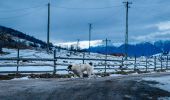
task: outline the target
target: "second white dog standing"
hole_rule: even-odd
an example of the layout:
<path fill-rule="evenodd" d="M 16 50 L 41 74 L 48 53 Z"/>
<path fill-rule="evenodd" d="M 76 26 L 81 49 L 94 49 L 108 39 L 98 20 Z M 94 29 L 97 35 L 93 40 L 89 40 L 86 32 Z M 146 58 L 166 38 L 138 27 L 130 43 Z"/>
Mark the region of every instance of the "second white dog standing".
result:
<path fill-rule="evenodd" d="M 73 73 L 82 78 L 83 77 L 83 73 L 86 71 L 88 75 L 88 77 L 92 77 L 91 76 L 93 73 L 93 68 L 92 63 L 88 63 L 90 64 L 77 64 L 69 65 L 68 68 L 69 71 L 73 71 Z"/>

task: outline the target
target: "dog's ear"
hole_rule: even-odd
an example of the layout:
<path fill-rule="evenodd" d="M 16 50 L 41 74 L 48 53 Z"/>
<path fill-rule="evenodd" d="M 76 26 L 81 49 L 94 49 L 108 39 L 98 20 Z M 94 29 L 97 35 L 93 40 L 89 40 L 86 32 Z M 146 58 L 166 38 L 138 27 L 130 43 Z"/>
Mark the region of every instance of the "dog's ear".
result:
<path fill-rule="evenodd" d="M 66 68 L 69 70 L 73 69 L 72 68 L 72 65 L 70 65 Z"/>
<path fill-rule="evenodd" d="M 92 66 L 94 64 L 91 62 L 88 64 Z"/>

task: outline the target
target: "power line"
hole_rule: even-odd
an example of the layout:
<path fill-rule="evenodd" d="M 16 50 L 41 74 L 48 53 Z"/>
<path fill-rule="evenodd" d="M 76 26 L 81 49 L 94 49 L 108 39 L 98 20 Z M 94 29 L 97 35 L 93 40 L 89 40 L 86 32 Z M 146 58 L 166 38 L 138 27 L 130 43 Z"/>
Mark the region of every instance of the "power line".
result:
<path fill-rule="evenodd" d="M 4 17 L 0 18 L 1 19 L 9 19 L 22 17 L 28 15 L 32 14 L 32 12 L 29 12 L 27 13 L 15 16 L 9 17 Z"/>
<path fill-rule="evenodd" d="M 116 5 L 118 6 L 114 6 L 100 7 L 93 7 L 83 8 L 77 7 L 73 7 L 59 6 L 52 6 L 52 7 L 66 9 L 70 9 L 71 11 L 71 9 L 75 10 L 84 9 L 108 9 L 116 7 L 122 7 L 124 5 Z"/>
<path fill-rule="evenodd" d="M 98 18 L 94 19 L 96 20 L 91 22 L 94 24 L 104 23 L 102 22 L 105 21 L 105 23 L 107 18 L 107 22 L 109 18 L 111 22 L 112 20 L 113 22 L 113 18 L 115 18 L 115 14 L 119 14 L 123 12 L 119 12 L 121 11 L 116 9 L 115 11 L 112 10 L 110 11 L 111 13 L 107 13 L 107 15 L 103 15 Z M 122 11 L 122 8 L 121 9 Z M 112 12 L 113 12 L 114 13 L 112 13 Z M 108 14 L 109 14 L 109 15 L 108 16 Z"/>
<path fill-rule="evenodd" d="M 7 10 L 0 10 L 0 12 L 6 13 L 10 12 L 14 12 L 23 11 L 31 9 L 36 8 L 44 7 L 46 5 L 37 5 L 39 6 L 35 6 L 24 8 L 19 9 Z"/>
<path fill-rule="evenodd" d="M 4 19 L 3 20 L 9 19 L 13 19 L 25 16 L 33 14 L 33 12 L 26 12 L 26 13 L 14 16 L 8 17 L 0 17 L 0 20 Z"/>

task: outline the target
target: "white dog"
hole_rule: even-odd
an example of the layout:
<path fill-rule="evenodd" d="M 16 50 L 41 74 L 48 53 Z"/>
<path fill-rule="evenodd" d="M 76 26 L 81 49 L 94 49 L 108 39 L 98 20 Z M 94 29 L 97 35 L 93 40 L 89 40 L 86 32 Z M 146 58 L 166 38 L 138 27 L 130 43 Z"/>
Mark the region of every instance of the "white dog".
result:
<path fill-rule="evenodd" d="M 88 75 L 88 77 L 92 77 L 91 76 L 93 73 L 93 68 L 92 63 L 88 63 L 90 64 L 76 64 L 70 65 L 68 66 L 68 70 L 71 71 L 76 75 L 82 78 L 83 77 L 83 73 L 86 71 Z"/>

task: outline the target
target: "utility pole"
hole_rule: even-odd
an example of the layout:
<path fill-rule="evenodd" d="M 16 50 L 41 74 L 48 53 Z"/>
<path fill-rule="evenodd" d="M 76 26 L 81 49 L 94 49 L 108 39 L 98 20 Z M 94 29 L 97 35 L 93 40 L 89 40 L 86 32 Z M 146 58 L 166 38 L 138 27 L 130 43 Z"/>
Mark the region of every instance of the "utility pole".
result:
<path fill-rule="evenodd" d="M 111 40 L 108 40 L 107 38 L 104 40 L 102 41 L 105 42 L 105 49 L 106 57 L 105 57 L 107 60 L 108 48 L 108 42 L 111 42 Z"/>
<path fill-rule="evenodd" d="M 80 39 L 78 39 L 77 42 L 77 51 L 79 51 L 79 43 Z"/>
<path fill-rule="evenodd" d="M 108 49 L 108 42 L 112 41 L 110 40 L 108 40 L 107 38 L 104 40 L 102 41 L 105 42 L 105 71 L 104 71 L 106 74 L 106 66 L 107 62 L 106 59 L 107 61 Z"/>
<path fill-rule="evenodd" d="M 128 5 L 133 3 L 131 2 L 125 1 L 127 2 L 122 2 L 125 4 L 126 10 L 126 27 L 125 40 L 125 53 L 124 51 L 125 55 L 125 59 L 127 59 L 128 53 L 128 11 L 130 7 L 130 6 Z"/>
<path fill-rule="evenodd" d="M 47 52 L 49 52 L 49 43 L 50 31 L 50 1 L 48 4 L 48 17 L 47 30 Z"/>
<path fill-rule="evenodd" d="M 89 53 L 90 55 L 91 47 L 91 43 L 90 45 L 91 40 L 91 36 L 92 24 L 90 22 L 89 27 Z"/>

